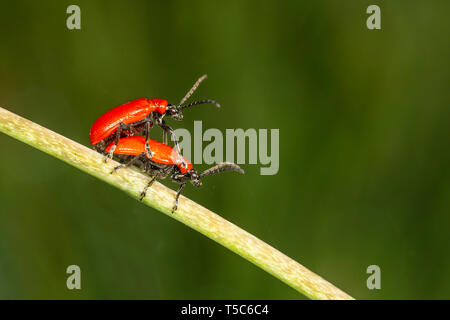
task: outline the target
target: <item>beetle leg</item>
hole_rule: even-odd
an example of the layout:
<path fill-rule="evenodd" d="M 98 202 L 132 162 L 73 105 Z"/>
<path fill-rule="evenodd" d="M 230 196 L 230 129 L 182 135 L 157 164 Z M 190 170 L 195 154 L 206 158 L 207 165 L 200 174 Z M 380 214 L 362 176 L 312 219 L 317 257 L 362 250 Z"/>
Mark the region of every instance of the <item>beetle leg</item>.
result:
<path fill-rule="evenodd" d="M 170 133 L 172 137 L 173 142 L 177 152 L 180 153 L 181 153 L 180 148 L 178 144 L 178 140 L 175 134 L 173 129 L 168 125 L 166 124 L 164 120 L 163 119 L 160 123 L 161 128 L 164 130 L 163 137 L 163 141 L 164 139 L 164 134 Z M 165 144 L 167 144 L 166 142 Z"/>
<path fill-rule="evenodd" d="M 134 157 L 128 162 L 124 164 L 122 164 L 114 168 L 110 173 L 111 174 L 112 174 L 118 170 L 125 167 L 129 167 L 131 165 L 138 159 L 142 156 L 146 154 L 144 153 L 142 153 Z"/>
<path fill-rule="evenodd" d="M 145 127 L 146 137 L 145 150 L 147 157 L 151 160 L 153 156 L 153 153 L 151 152 L 149 143 L 150 137 L 150 129 L 153 123 L 153 115 L 151 114 L 149 119 L 145 122 Z"/>
<path fill-rule="evenodd" d="M 113 155 L 120 138 L 122 131 L 129 127 L 128 125 L 122 122 L 120 122 L 117 129 L 114 141 L 114 143 L 111 147 L 111 148 L 109 152 L 104 159 L 105 164 L 108 160 L 113 158 Z"/>
<path fill-rule="evenodd" d="M 180 196 L 182 191 L 184 188 L 186 184 L 186 182 L 185 182 L 181 184 L 177 192 L 176 198 L 175 200 L 175 204 L 172 210 L 172 214 L 173 213 L 177 210 L 178 206 L 178 200 Z"/>
<path fill-rule="evenodd" d="M 171 134 L 174 145 L 178 155 L 181 155 L 181 151 L 178 142 L 178 140 L 175 134 L 173 129 L 164 122 L 166 121 L 162 120 L 160 125 L 161 127 L 164 131 L 164 133 L 168 133 L 167 132 Z M 187 168 L 187 165 L 183 159 L 181 159 L 183 167 Z M 164 142 L 162 142 L 165 144 L 168 144 Z M 163 135 L 163 140 L 164 138 L 164 134 Z"/>
<path fill-rule="evenodd" d="M 142 201 L 146 195 L 146 193 L 148 189 L 154 182 L 156 178 L 156 176 L 154 176 L 149 182 L 146 186 L 142 192 L 140 196 L 140 201 Z"/>
<path fill-rule="evenodd" d="M 116 144 L 113 144 L 110 149 L 110 151 L 104 158 L 104 162 L 107 163 L 109 159 L 112 159 L 113 158 L 113 154 L 116 147 Z"/>

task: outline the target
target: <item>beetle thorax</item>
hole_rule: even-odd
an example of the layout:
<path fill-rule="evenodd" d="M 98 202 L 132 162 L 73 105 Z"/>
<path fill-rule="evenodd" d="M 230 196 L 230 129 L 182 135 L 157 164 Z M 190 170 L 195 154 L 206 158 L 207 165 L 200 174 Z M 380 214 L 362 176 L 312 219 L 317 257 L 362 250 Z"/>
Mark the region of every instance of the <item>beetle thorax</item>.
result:
<path fill-rule="evenodd" d="M 153 110 L 157 112 L 162 115 L 165 114 L 167 108 L 168 102 L 169 101 L 162 99 L 150 99 L 149 102 L 153 108 Z"/>

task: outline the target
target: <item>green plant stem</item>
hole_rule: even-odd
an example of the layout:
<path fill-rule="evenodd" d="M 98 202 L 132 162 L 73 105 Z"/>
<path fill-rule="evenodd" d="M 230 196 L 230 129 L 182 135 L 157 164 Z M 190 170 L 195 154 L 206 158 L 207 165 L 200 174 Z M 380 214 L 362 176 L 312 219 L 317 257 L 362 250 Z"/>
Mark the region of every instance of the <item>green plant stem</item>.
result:
<path fill-rule="evenodd" d="M 180 197 L 178 209 L 175 213 L 171 213 L 175 197 L 175 192 L 156 181 L 148 191 L 143 203 L 160 211 L 194 229 L 253 263 L 311 299 L 354 299 L 303 266 L 249 233 L 226 220 L 216 214 L 183 196 Z M 0 107 L 0 131 L 55 157 L 124 191 L 132 197 L 138 199 L 141 192 L 149 180 L 148 176 L 131 169 L 124 169 L 110 175 L 110 171 L 119 164 L 113 160 L 104 163 L 102 155 L 86 147 L 4 109 Z"/>

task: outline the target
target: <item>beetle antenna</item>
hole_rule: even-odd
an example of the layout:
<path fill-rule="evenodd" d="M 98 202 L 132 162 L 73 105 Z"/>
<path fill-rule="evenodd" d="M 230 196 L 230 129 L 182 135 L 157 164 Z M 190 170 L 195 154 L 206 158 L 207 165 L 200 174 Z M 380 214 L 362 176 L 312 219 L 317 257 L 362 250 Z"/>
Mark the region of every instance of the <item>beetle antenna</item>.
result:
<path fill-rule="evenodd" d="M 205 104 L 211 104 L 217 107 L 218 109 L 220 106 L 221 105 L 217 102 L 213 100 L 209 99 L 206 99 L 202 100 L 196 101 L 186 105 L 180 105 L 177 107 L 179 111 L 180 110 L 191 107 L 196 105 Z"/>
<path fill-rule="evenodd" d="M 179 106 L 180 106 L 188 100 L 192 95 L 198 87 L 202 81 L 206 79 L 207 77 L 206 73 L 205 75 L 201 76 L 194 84 L 192 88 L 188 91 L 184 98 L 182 99 L 178 105 Z"/>
<path fill-rule="evenodd" d="M 224 162 L 217 165 L 206 170 L 198 176 L 200 178 L 222 172 L 229 171 L 235 171 L 244 174 L 244 170 L 242 169 L 237 165 L 233 163 L 229 162 Z"/>

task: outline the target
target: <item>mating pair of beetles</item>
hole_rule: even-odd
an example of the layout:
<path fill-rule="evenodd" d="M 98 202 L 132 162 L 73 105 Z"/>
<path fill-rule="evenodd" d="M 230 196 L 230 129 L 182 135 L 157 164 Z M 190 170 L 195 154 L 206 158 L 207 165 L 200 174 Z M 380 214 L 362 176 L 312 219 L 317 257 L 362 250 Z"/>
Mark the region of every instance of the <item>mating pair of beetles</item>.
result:
<path fill-rule="evenodd" d="M 152 177 L 141 194 L 141 200 L 145 197 L 147 189 L 151 186 L 156 179 L 165 179 L 170 173 L 172 181 L 180 184 L 172 212 L 177 210 L 179 196 L 189 180 L 196 187 L 201 186 L 203 177 L 226 171 L 244 172 L 238 165 L 228 162 L 221 163 L 199 174 L 193 167 L 192 163 L 181 155 L 177 138 L 173 130 L 164 120 L 166 116 L 178 121 L 183 119 L 182 110 L 199 104 L 211 104 L 220 108 L 220 104 L 213 100 L 207 99 L 185 104 L 201 83 L 207 76 L 203 75 L 196 82 L 181 101 L 177 105 L 169 104 L 167 100 L 161 99 L 137 99 L 116 107 L 103 114 L 93 124 L 90 131 L 90 140 L 95 150 L 106 155 L 105 161 L 115 155 L 122 164 L 114 168 L 111 174 L 120 169 L 135 164 Z M 150 130 L 155 124 L 163 129 L 163 143 L 150 139 Z M 167 134 L 171 134 L 175 149 L 168 145 Z M 142 136 L 135 134 L 144 134 Z"/>

